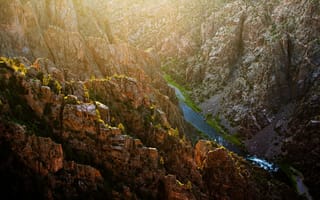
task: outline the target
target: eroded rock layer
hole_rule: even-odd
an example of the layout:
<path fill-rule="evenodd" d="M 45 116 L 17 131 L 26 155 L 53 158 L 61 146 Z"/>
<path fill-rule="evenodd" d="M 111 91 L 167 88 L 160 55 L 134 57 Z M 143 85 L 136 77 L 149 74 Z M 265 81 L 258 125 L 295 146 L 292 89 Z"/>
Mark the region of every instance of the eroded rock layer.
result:
<path fill-rule="evenodd" d="M 5 57 L 0 57 L 0 136 L 1 160 L 0 169 L 2 186 L 1 192 L 11 198 L 68 199 L 276 199 L 293 199 L 297 198 L 292 190 L 286 185 L 275 180 L 270 174 L 249 164 L 241 158 L 212 142 L 200 140 L 194 147 L 188 138 L 195 136 L 196 131 L 185 122 L 178 107 L 174 91 L 167 86 L 159 71 L 159 60 L 155 54 L 138 50 L 127 44 L 122 44 L 114 38 L 107 17 L 104 13 L 107 8 L 106 1 L 48 0 L 38 1 L 6 0 L 1 2 L 0 23 L 0 54 Z"/>

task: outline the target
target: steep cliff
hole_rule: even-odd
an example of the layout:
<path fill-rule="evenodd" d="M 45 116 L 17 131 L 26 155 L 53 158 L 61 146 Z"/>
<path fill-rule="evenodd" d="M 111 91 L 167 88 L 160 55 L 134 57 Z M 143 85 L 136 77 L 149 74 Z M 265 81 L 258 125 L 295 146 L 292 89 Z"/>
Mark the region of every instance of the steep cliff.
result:
<path fill-rule="evenodd" d="M 319 16 L 319 1 L 306 0 L 302 1 L 289 0 L 283 1 L 242 1 L 238 0 L 220 1 L 210 1 L 206 0 L 194 1 L 173 0 L 161 1 L 154 0 L 146 4 L 140 1 L 134 1 L 133 6 L 124 2 L 120 5 L 114 2 L 108 5 L 120 13 L 112 13 L 110 23 L 123 33 L 121 37 L 137 47 L 144 49 L 151 48 L 161 55 L 164 72 L 168 73 L 180 83 L 190 88 L 190 94 L 203 110 L 203 114 L 217 119 L 230 133 L 240 137 L 251 154 L 256 154 L 278 162 L 290 163 L 306 175 L 306 181 L 315 196 L 319 196 L 318 188 L 319 166 L 311 163 L 318 163 L 320 157 L 318 132 L 319 126 L 319 51 L 319 33 L 320 29 Z M 138 14 L 134 14 L 138 7 L 145 8 Z M 129 23 L 124 26 L 118 21 L 120 19 Z M 156 39 L 152 36 L 156 34 Z"/>
<path fill-rule="evenodd" d="M 310 163 L 317 163 L 320 157 L 318 132 L 319 126 L 319 93 L 319 59 L 320 55 L 319 32 L 319 1 L 296 1 L 228 1 L 208 7 L 205 12 L 199 13 L 202 17 L 201 23 L 192 23 L 187 14 L 181 13 L 193 27 L 193 30 L 173 31 L 178 36 L 172 41 L 170 36 L 162 38 L 163 46 L 157 50 L 161 53 L 174 46 L 178 47 L 169 55 L 173 58 L 164 57 L 165 71 L 171 75 L 179 82 L 191 88 L 190 94 L 202 109 L 204 115 L 212 116 L 219 120 L 223 126 L 229 130 L 231 134 L 236 134 L 245 142 L 248 152 L 281 162 L 291 163 L 306 175 L 306 181 L 315 196 L 319 196 L 318 189 L 319 166 Z M 190 53 L 181 54 L 186 49 L 182 44 L 191 43 L 196 42 Z M 194 30 L 198 30 L 197 34 L 201 37 L 198 41 L 189 36 L 193 34 Z M 193 13 L 197 11 L 189 9 Z M 169 47 L 167 41 L 171 41 Z"/>
<path fill-rule="evenodd" d="M 49 0 L 41 1 L 6 0 L 1 2 L 0 25 L 1 56 L 0 61 L 0 124 L 1 164 L 0 169 L 2 185 L 7 185 L 0 190 L 10 198 L 81 199 L 247 199 L 293 199 L 297 198 L 293 191 L 286 185 L 274 179 L 272 175 L 248 163 L 243 159 L 212 142 L 200 140 L 194 147 L 188 138 L 195 137 L 196 131 L 184 121 L 173 90 L 167 86 L 160 73 L 160 62 L 155 54 L 138 50 L 116 38 L 108 21 L 108 17 L 104 12 L 109 9 L 106 1 Z"/>
<path fill-rule="evenodd" d="M 78 79 L 90 78 L 90 76 L 99 77 L 109 76 L 116 73 L 132 75 L 139 72 L 135 68 L 147 67 L 146 71 L 151 78 L 157 73 L 151 70 L 159 64 L 153 57 L 153 55 L 139 51 L 123 43 L 115 44 L 108 20 L 107 11 L 108 9 L 106 1 L 78 1 L 74 0 L 50 1 L 16 1 L 3 1 L 1 8 L 1 28 L 0 32 L 1 44 L 0 54 L 6 56 L 23 56 L 32 61 L 40 62 L 42 58 L 48 59 L 52 62 L 66 74 L 70 74 L 71 78 Z M 76 78 L 72 76 L 76 73 Z"/>
<path fill-rule="evenodd" d="M 13 60 L 2 57 L 0 61 L 1 115 L 0 121 L 2 154 L 1 175 L 6 183 L 3 193 L 13 198 L 19 198 L 26 195 L 33 198 L 62 199 L 66 198 L 85 199 L 101 199 L 106 197 L 117 199 L 205 199 L 217 198 L 250 199 L 262 198 L 261 192 L 276 197 L 287 198 L 287 193 L 293 193 L 287 186 L 271 178 L 269 174 L 249 164 L 241 158 L 209 141 L 199 141 L 194 148 L 184 134 L 170 124 L 166 113 L 161 110 L 161 105 L 168 105 L 171 113 L 176 109 L 167 97 L 131 78 L 117 75 L 103 79 L 97 79 L 85 81 L 59 81 L 46 72 L 45 67 L 26 66 L 17 58 Z M 159 100 L 169 102 L 160 104 Z M 101 99 L 106 105 L 96 100 Z"/>
<path fill-rule="evenodd" d="M 319 167 L 311 164 L 319 161 L 319 138 L 314 129 L 319 129 L 318 119 L 319 111 L 316 107 L 319 101 L 319 52 L 320 46 L 318 37 L 320 29 L 319 18 L 319 1 L 284 1 L 246 2 L 235 1 L 223 7 L 221 11 L 212 13 L 205 23 L 201 33 L 205 36 L 198 57 L 194 57 L 185 70 L 186 74 L 185 79 L 194 83 L 192 95 L 200 104 L 205 114 L 211 114 L 220 118 L 222 122 L 229 121 L 237 130 L 246 142 L 247 149 L 253 154 L 257 154 L 272 159 L 280 159 L 293 164 L 306 175 L 306 181 L 312 188 L 313 193 L 318 196 L 317 188 L 320 186 L 317 180 Z"/>

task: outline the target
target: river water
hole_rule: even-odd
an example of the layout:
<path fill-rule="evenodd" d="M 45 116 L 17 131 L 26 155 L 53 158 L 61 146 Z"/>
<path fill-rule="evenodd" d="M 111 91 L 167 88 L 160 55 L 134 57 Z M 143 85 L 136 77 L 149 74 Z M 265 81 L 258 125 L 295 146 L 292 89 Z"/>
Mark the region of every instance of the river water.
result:
<path fill-rule="evenodd" d="M 247 160 L 256 165 L 268 171 L 273 173 L 278 171 L 279 167 L 273 163 L 270 162 L 262 158 L 260 158 L 254 155 L 249 155 L 235 145 L 229 142 L 223 138 L 220 134 L 216 132 L 216 130 L 207 123 L 205 119 L 200 113 L 196 112 L 188 106 L 185 102 L 185 98 L 181 91 L 176 87 L 170 84 L 168 85 L 173 88 L 177 97 L 179 100 L 179 105 L 183 112 L 185 120 L 195 127 L 197 129 L 207 135 L 213 140 L 219 144 L 225 147 L 229 150 L 243 157 Z M 313 200 L 308 191 L 308 188 L 304 185 L 303 181 L 303 174 L 296 175 L 292 174 L 291 175 L 296 182 L 296 187 L 297 191 L 300 195 L 304 195 L 308 200 Z"/>
<path fill-rule="evenodd" d="M 240 156 L 244 157 L 248 160 L 255 164 L 264 169 L 272 172 L 276 172 L 279 168 L 272 163 L 271 163 L 263 159 L 253 156 L 248 155 L 238 147 L 224 139 L 220 134 L 216 132 L 216 130 L 207 123 L 205 119 L 200 113 L 196 112 L 185 103 L 185 98 L 184 96 L 178 88 L 172 85 L 168 85 L 171 87 L 175 90 L 176 95 L 179 100 L 179 105 L 183 112 L 183 113 L 185 120 L 191 124 L 197 129 L 207 135 L 213 140 L 224 147 Z"/>

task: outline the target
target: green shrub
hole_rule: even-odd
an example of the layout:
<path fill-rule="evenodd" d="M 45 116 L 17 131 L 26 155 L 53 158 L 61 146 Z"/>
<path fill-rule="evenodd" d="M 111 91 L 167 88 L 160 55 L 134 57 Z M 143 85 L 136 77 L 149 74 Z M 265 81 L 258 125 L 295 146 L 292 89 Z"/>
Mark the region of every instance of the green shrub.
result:
<path fill-rule="evenodd" d="M 120 124 L 119 122 L 118 127 L 124 134 L 125 132 L 125 128 L 123 124 L 121 122 Z"/>
<path fill-rule="evenodd" d="M 67 95 L 69 96 L 65 96 L 64 99 L 64 104 L 70 104 L 75 105 L 80 104 L 80 103 L 75 96 L 71 95 Z"/>
<path fill-rule="evenodd" d="M 62 87 L 59 82 L 51 77 L 51 75 L 45 75 L 47 76 L 43 76 L 42 80 L 42 84 L 45 86 L 49 86 L 53 92 L 57 94 L 61 94 Z"/>

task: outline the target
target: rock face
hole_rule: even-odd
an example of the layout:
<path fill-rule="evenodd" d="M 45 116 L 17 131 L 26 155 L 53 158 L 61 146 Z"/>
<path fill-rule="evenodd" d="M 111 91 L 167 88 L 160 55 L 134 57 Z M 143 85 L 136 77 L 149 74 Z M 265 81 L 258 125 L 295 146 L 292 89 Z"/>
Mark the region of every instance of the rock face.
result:
<path fill-rule="evenodd" d="M 277 2 L 271 1 L 246 3 L 235 1 L 225 5 L 222 10 L 211 14 L 202 31 L 204 36 L 198 59 L 194 57 L 185 69 L 187 81 L 193 82 L 193 96 L 201 105 L 205 113 L 220 117 L 222 121 L 227 120 L 234 126 L 246 142 L 246 146 L 251 153 L 260 155 L 272 159 L 283 159 L 291 163 L 305 174 L 311 173 L 309 162 L 317 162 L 320 154 L 317 147 L 311 147 L 309 137 L 318 142 L 318 136 L 314 135 L 314 129 L 317 125 L 310 121 L 316 119 L 320 113 L 309 107 L 314 108 L 315 104 L 311 102 L 319 100 L 318 93 L 319 77 L 319 43 L 315 42 L 319 34 L 319 2 L 301 2 L 293 1 Z M 307 183 L 315 196 L 319 195 L 315 188 L 319 186 L 313 175 L 306 178 Z M 319 168 L 313 167 L 312 174 L 318 174 Z M 296 127 L 300 127 L 299 132 Z"/>
<path fill-rule="evenodd" d="M 235 166 L 233 158 L 231 157 L 225 149 L 219 148 L 212 151 L 209 151 L 203 165 L 204 171 L 204 179 L 207 180 L 208 188 L 215 188 L 215 190 L 209 191 L 211 194 L 211 196 L 227 198 L 238 199 L 236 198 L 242 199 L 246 199 L 246 197 L 240 194 L 246 194 L 248 191 L 243 190 L 246 186 L 246 181 Z M 232 184 L 236 183 L 240 185 Z"/>
<path fill-rule="evenodd" d="M 271 194 L 283 200 L 291 190 L 286 186 L 234 155 L 212 143 L 202 141 L 194 148 L 188 138 L 188 134 L 194 134 L 195 130 L 185 123 L 181 115 L 173 90 L 168 87 L 159 74 L 159 59 L 152 53 L 147 53 L 136 49 L 127 44 L 121 44 L 112 33 L 108 21 L 108 17 L 103 14 L 107 9 L 107 1 L 49 0 L 39 1 L 6 0 L 1 2 L 0 25 L 0 54 L 14 59 L 0 57 L 0 173 L 6 186 L 0 190 L 9 197 L 21 199 L 26 197 L 44 199 L 209 199 L 260 199 Z M 181 45 L 187 49 L 188 44 L 185 42 Z M 289 199 L 296 199 L 295 194 Z"/>
<path fill-rule="evenodd" d="M 152 68 L 159 64 L 153 60 L 151 54 L 136 50 L 125 44 L 113 44 L 113 36 L 110 29 L 107 16 L 105 12 L 108 9 L 106 1 L 79 1 L 75 0 L 49 1 L 22 1 L 18 0 L 12 1 L 7 1 L 2 2 L 1 24 L 0 39 L 1 43 L 0 54 L 3 56 L 23 56 L 33 61 L 37 58 L 45 58 L 51 61 L 65 74 L 67 79 L 73 78 L 77 79 L 81 79 L 93 77 L 102 77 L 108 75 L 128 73 L 128 75 L 137 74 L 141 66 L 148 66 L 151 79 Z"/>
<path fill-rule="evenodd" d="M 89 166 L 67 161 L 64 158 L 62 146 L 52 141 L 52 139 L 40 137 L 33 135 L 28 135 L 26 128 L 22 126 L 5 122 L 1 119 L 0 125 L 1 135 L 1 148 L 2 152 L 1 159 L 1 171 L 2 181 L 6 182 L 5 186 L 1 190 L 3 194 L 7 194 L 6 198 L 40 198 L 51 199 L 80 198 L 89 197 L 93 198 L 99 194 L 103 196 L 103 178 L 98 170 Z M 94 195 L 90 197 L 89 194 Z"/>
<path fill-rule="evenodd" d="M 292 163 L 297 168 L 307 175 L 306 181 L 315 196 L 319 196 L 318 187 L 319 168 L 311 165 L 319 160 L 318 142 L 319 138 L 314 132 L 319 126 L 319 112 L 315 102 L 319 101 L 318 93 L 319 77 L 319 17 L 319 1 L 258 1 L 260 2 L 234 0 L 230 1 L 154 1 L 146 4 L 134 2 L 134 6 L 124 3 L 109 3 L 110 7 L 121 11 L 126 9 L 127 13 L 120 18 L 119 13 L 112 13 L 110 23 L 123 33 L 125 28 L 127 35 L 121 35 L 132 44 L 141 48 L 152 48 L 161 55 L 164 64 L 163 69 L 178 81 L 190 87 L 193 99 L 200 104 L 204 114 L 212 115 L 220 118 L 223 125 L 233 133 L 240 135 L 250 153 L 259 155 L 270 159 Z M 123 26 L 118 20 L 135 22 L 128 30 L 128 26 Z M 144 7 L 138 15 L 133 15 L 138 7 Z M 153 32 L 157 32 L 157 41 L 152 38 Z"/>
<path fill-rule="evenodd" d="M 319 20 L 320 6 L 318 1 L 261 1 L 257 2 L 236 0 L 215 2 L 203 0 L 196 3 L 192 1 L 175 5 L 172 0 L 161 4 L 153 12 L 145 15 L 155 18 L 142 18 L 146 21 L 136 21 L 139 26 L 135 26 L 131 29 L 143 36 L 138 38 L 146 38 L 153 33 L 141 25 L 153 24 L 153 29 L 159 30 L 159 42 L 147 43 L 135 38 L 132 32 L 130 42 L 140 47 L 153 48 L 162 56 L 164 63 L 163 69 L 177 80 L 191 88 L 191 95 L 196 102 L 200 104 L 204 114 L 218 117 L 226 128 L 240 136 L 250 153 L 259 155 L 275 161 L 291 163 L 306 175 L 306 182 L 315 197 L 319 197 L 318 187 L 319 167 L 310 165 L 319 161 L 320 153 L 318 147 L 319 136 L 314 133 L 319 126 L 319 112 L 315 102 L 319 102 L 319 36 L 320 27 Z M 174 4 L 177 8 L 174 12 L 168 8 Z M 165 8 L 167 14 L 156 13 Z"/>
<path fill-rule="evenodd" d="M 17 154 L 17 159 L 27 168 L 31 168 L 33 172 L 44 179 L 50 177 L 48 186 L 52 195 L 56 195 L 56 187 L 66 187 L 63 191 L 70 192 L 69 197 L 83 193 L 93 193 L 98 198 L 102 198 L 105 192 L 109 196 L 117 196 L 115 191 L 111 191 L 112 188 L 120 187 L 119 193 L 126 188 L 130 194 L 136 196 L 149 197 L 155 199 L 157 195 L 157 185 L 160 179 L 164 177 L 164 168 L 159 166 L 159 155 L 157 149 L 143 146 L 140 140 L 121 134 L 121 130 L 107 124 L 101 117 L 107 118 L 108 107 L 98 102 L 83 102 L 74 94 L 82 94 L 77 92 L 65 96 L 54 92 L 56 85 L 46 86 L 40 86 L 44 83 L 34 77 L 30 77 L 14 68 L 14 61 L 7 59 L 1 59 L 2 70 L 1 77 L 1 86 L 5 91 L 1 93 L 2 110 L 1 125 L 7 127 L 11 131 L 2 130 L 1 138 L 12 147 L 9 150 Z M 90 165 L 95 166 L 104 172 L 104 179 L 99 171 L 91 167 L 78 165 L 73 160 Z M 25 124 L 26 129 L 11 123 L 12 118 Z M 78 186 L 79 194 L 73 190 L 73 179 Z M 34 106 L 36 104 L 45 106 L 44 111 Z M 54 138 L 63 144 L 56 144 L 49 138 Z M 43 90 L 37 88 L 45 88 L 46 97 L 41 94 Z M 20 66 L 23 71 L 33 69 Z M 25 112 L 29 112 L 27 119 L 23 119 Z M 103 184 L 107 184 L 107 188 L 100 191 Z M 53 199 L 60 199 L 64 196 L 54 196 Z M 8 91 L 9 88 L 15 89 L 20 88 L 16 91 Z M 26 130 L 33 125 L 28 134 Z M 70 177 L 64 181 L 59 179 Z M 118 186 L 109 185 L 113 182 Z M 41 135 L 49 137 L 44 139 Z M 133 194 L 129 190 L 134 190 Z M 60 195 L 68 195 L 63 193 Z"/>
<path fill-rule="evenodd" d="M 249 199 L 260 198 L 253 193 L 240 193 L 243 192 L 264 190 L 271 185 L 273 193 L 281 197 L 280 191 L 288 191 L 288 186 L 282 185 L 272 179 L 268 180 L 267 174 L 259 175 L 264 184 L 258 184 L 251 175 L 246 174 L 246 169 L 253 173 L 263 172 L 254 168 L 237 156 L 233 155 L 211 142 L 201 141 L 193 148 L 191 144 L 178 129 L 173 128 L 170 121 L 162 110 L 162 106 L 169 105 L 169 110 L 175 108 L 172 102 L 165 102 L 159 103 L 156 98 L 153 102 L 151 97 L 162 96 L 151 87 L 147 88 L 139 82 L 124 76 L 118 76 L 75 83 L 61 82 L 53 78 L 45 78 L 45 71 L 40 71 L 35 75 L 33 66 L 24 66 L 18 59 L 14 60 L 1 57 L 0 84 L 1 89 L 0 96 L 1 102 L 0 135 L 1 147 L 4 153 L 1 157 L 1 175 L 9 174 L 5 179 L 10 183 L 2 192 L 13 198 L 19 198 L 25 195 L 49 199 L 79 198 L 100 199 L 105 197 L 119 199 L 208 199 L 215 198 L 220 199 L 238 197 L 242 199 Z M 70 91 L 70 85 L 77 85 L 78 91 Z M 108 106 L 96 101 L 100 97 L 102 102 L 107 102 Z M 19 180 L 19 184 L 15 184 L 14 180 Z M 28 181 L 32 183 L 35 187 L 31 187 Z M 221 184 L 229 186 L 220 188 Z M 248 180 L 245 185 L 242 180 Z M 240 168 L 239 162 L 244 163 Z M 168 101 L 169 97 L 162 97 Z M 125 134 L 132 134 L 135 138 Z M 216 180 L 214 185 L 211 180 Z M 10 177 L 14 177 L 13 183 Z M 22 191 L 16 194 L 16 190 Z"/>

